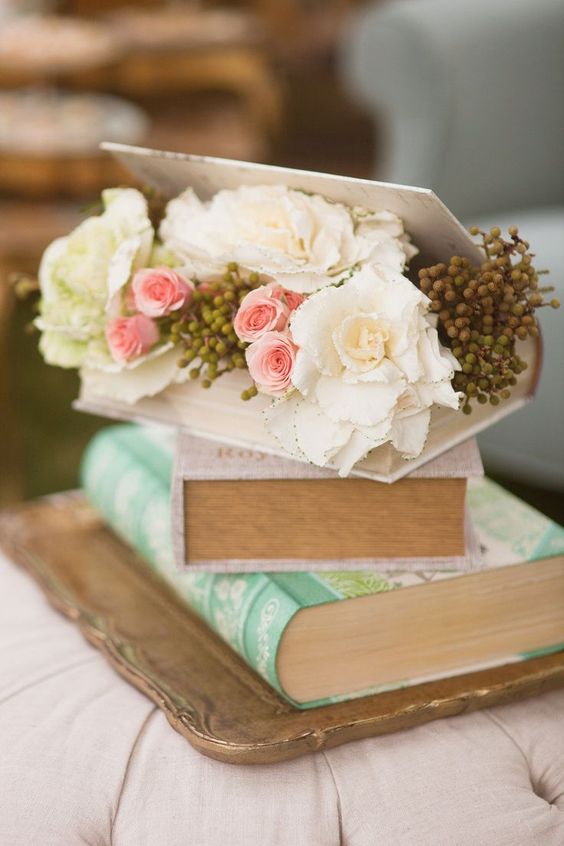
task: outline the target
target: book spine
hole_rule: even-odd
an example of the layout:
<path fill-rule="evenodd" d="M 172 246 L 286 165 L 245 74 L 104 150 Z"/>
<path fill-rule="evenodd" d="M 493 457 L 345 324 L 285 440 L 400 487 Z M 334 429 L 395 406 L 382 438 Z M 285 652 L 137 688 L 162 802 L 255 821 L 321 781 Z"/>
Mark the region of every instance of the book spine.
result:
<path fill-rule="evenodd" d="M 133 426 L 107 427 L 96 435 L 86 449 L 81 466 L 81 482 L 86 495 L 117 535 L 136 550 L 149 566 L 169 584 L 181 599 L 194 610 L 255 670 L 283 695 L 276 671 L 276 655 L 281 636 L 288 622 L 301 606 L 298 600 L 284 589 L 284 583 L 266 573 L 232 574 L 190 573 L 176 569 L 172 548 L 170 483 L 172 470 L 172 451 L 163 447 L 162 437 L 152 437 L 149 429 Z"/>

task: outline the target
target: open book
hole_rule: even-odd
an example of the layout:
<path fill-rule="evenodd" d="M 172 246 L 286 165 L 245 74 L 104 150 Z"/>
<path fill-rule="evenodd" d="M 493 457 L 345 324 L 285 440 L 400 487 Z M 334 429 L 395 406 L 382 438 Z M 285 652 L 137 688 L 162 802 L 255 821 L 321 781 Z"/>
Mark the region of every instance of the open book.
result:
<path fill-rule="evenodd" d="M 330 201 L 374 209 L 384 209 L 400 216 L 419 253 L 410 267 L 411 277 L 421 267 L 459 253 L 478 265 L 484 256 L 460 223 L 430 190 L 311 172 L 198 156 L 184 155 L 116 144 L 105 144 L 105 149 L 109 150 L 144 183 L 171 198 L 190 186 L 203 201 L 219 190 L 261 185 L 283 185 L 300 191 L 317 193 Z M 154 396 L 147 396 L 130 405 L 121 394 L 109 399 L 100 388 L 100 372 L 91 370 L 83 373 L 82 388 L 76 408 L 117 419 L 155 421 L 182 427 L 189 433 L 282 456 L 287 455 L 281 444 L 266 428 L 262 414 L 272 399 L 262 394 L 245 404 L 239 395 L 249 384 L 248 374 L 234 371 L 217 380 L 208 392 L 195 383 L 173 384 Z M 388 443 L 375 449 L 353 468 L 352 473 L 381 481 L 393 482 L 520 407 L 529 399 L 535 390 L 540 364 L 540 345 L 532 338 L 520 345 L 520 355 L 528 363 L 528 369 L 511 393 L 511 397 L 495 407 L 488 405 L 476 406 L 470 417 L 450 408 L 433 406 L 427 442 L 418 457 L 406 460 Z M 132 369 L 128 374 L 130 385 L 137 377 Z"/>

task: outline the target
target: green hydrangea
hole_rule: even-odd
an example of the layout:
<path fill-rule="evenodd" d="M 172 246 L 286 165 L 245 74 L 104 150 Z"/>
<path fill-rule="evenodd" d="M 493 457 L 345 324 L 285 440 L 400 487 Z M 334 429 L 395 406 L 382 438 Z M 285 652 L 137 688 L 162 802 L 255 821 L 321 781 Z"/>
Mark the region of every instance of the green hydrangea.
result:
<path fill-rule="evenodd" d="M 46 331 L 42 333 L 39 343 L 39 349 L 43 357 L 48 364 L 66 368 L 79 368 L 84 361 L 87 349 L 87 342 L 73 340 L 71 337 L 60 332 Z"/>
<path fill-rule="evenodd" d="M 140 192 L 133 189 L 107 189 L 102 195 L 104 210 L 101 215 L 88 218 L 67 236 L 56 240 L 47 248 L 42 259 L 39 272 L 41 295 L 40 316 L 36 323 L 43 333 L 39 348 L 48 363 L 71 368 L 80 367 L 88 361 L 93 364 L 107 360 L 109 354 L 105 344 L 104 331 L 111 302 L 126 284 L 136 269 L 149 264 L 153 246 L 154 234 L 149 218 L 146 200 Z"/>

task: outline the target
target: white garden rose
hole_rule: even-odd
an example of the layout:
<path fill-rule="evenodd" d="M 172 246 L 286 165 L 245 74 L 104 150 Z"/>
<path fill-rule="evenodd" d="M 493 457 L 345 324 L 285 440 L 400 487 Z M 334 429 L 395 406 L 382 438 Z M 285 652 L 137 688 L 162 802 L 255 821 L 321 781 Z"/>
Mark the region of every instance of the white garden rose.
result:
<path fill-rule="evenodd" d="M 460 397 L 451 384 L 455 369 L 460 368 L 451 353 L 440 345 L 429 310 L 430 300 L 399 272 L 380 266 L 366 266 L 340 287 L 328 287 L 309 297 L 292 316 L 290 325 L 293 341 L 298 347 L 292 381 L 296 389 L 288 398 L 274 403 L 265 413 L 268 428 L 291 454 L 323 466 L 330 461 L 338 467 L 341 475 L 347 475 L 353 465 L 374 448 L 389 442 L 406 458 L 416 457 L 423 450 L 429 426 L 431 405 L 436 404 L 458 409 Z"/>
<path fill-rule="evenodd" d="M 103 336 L 108 313 L 116 296 L 129 279 L 134 270 L 148 262 L 153 242 L 154 233 L 149 219 L 146 200 L 141 193 L 133 189 L 108 189 L 102 195 L 104 209 L 103 214 L 86 219 L 68 236 L 57 239 L 45 250 L 39 269 L 39 281 L 41 292 L 40 316 L 36 322 L 44 334 L 41 344 L 41 350 L 48 363 L 66 367 L 78 367 L 88 359 L 90 349 L 96 359 L 100 361 L 100 340 Z"/>
<path fill-rule="evenodd" d="M 202 202 L 190 188 L 169 203 L 160 230 L 161 240 L 183 263 L 202 268 L 221 267 L 231 261 L 274 278 L 287 288 L 303 293 L 311 293 L 335 282 L 353 268 L 366 262 L 381 263 L 400 271 L 416 250 L 409 242 L 400 219 L 389 211 L 372 212 L 366 209 L 349 207 L 326 199 L 321 195 L 290 189 L 282 185 L 261 185 L 220 191 L 208 202 Z"/>

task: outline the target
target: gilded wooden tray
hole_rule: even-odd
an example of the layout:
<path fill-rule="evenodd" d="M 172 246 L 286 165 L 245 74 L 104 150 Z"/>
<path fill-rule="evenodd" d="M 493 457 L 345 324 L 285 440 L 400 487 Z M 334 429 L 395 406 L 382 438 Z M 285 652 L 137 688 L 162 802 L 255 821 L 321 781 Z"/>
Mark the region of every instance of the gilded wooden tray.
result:
<path fill-rule="evenodd" d="M 564 683 L 564 653 L 556 654 L 499 668 L 301 712 L 287 704 L 170 592 L 102 522 L 79 494 L 65 494 L 10 509 L 0 514 L 0 544 L 4 551 L 32 574 L 54 606 L 78 625 L 86 638 L 101 651 L 121 675 L 152 699 L 165 713 L 171 725 L 202 753 L 222 761 L 243 764 L 277 762 L 357 739 L 406 729 L 437 718 L 451 716 L 539 693 Z"/>

